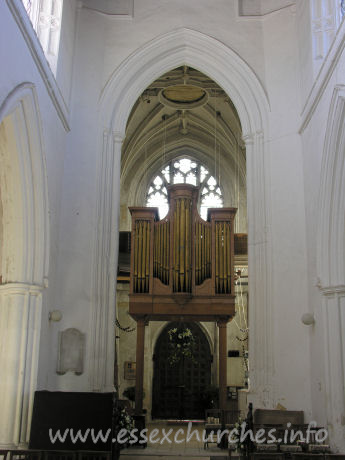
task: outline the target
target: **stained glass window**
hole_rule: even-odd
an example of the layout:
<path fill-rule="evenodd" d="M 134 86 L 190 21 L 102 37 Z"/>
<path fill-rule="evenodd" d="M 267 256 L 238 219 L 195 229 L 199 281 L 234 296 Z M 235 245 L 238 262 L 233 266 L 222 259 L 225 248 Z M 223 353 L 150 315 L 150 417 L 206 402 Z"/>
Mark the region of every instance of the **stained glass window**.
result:
<path fill-rule="evenodd" d="M 164 218 L 167 214 L 169 209 L 168 201 L 167 186 L 171 184 L 185 183 L 200 186 L 199 212 L 201 216 L 205 221 L 207 218 L 207 209 L 210 207 L 223 207 L 223 199 L 220 187 L 213 175 L 208 170 L 208 169 L 193 159 L 182 157 L 172 161 L 162 168 L 149 185 L 146 202 L 147 206 L 158 207 L 160 219 Z"/>

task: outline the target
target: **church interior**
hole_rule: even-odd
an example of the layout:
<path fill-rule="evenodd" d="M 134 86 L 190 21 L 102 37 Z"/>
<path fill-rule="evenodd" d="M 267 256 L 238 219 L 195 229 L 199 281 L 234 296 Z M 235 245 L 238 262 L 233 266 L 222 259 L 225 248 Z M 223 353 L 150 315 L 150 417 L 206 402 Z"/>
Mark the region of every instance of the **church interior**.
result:
<path fill-rule="evenodd" d="M 312 424 L 327 435 L 324 440 L 264 443 L 245 441 L 232 448 L 230 440 L 209 445 L 207 440 L 184 450 L 179 456 L 199 458 L 345 459 L 345 2 L 340 0 L 144 0 L 3 0 L 0 4 L 0 312 L 0 460 L 99 460 L 165 457 L 174 459 L 176 445 L 166 452 L 153 442 L 120 446 L 120 442 L 64 439 L 52 443 L 51 430 L 108 429 L 118 437 L 120 429 L 186 428 L 190 421 L 201 430 L 233 429 L 244 423 L 248 430 L 294 427 L 303 435 Z"/>

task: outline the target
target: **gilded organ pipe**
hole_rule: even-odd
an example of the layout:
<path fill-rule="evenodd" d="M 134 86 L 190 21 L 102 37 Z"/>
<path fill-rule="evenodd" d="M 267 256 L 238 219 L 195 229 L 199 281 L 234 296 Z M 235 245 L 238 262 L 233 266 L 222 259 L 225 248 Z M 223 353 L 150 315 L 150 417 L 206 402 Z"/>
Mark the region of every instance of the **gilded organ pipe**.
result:
<path fill-rule="evenodd" d="M 163 222 L 156 222 L 155 225 L 154 252 L 154 277 L 158 278 L 163 284 L 168 285 L 169 283 L 169 263 L 170 253 L 169 255 L 170 247 L 170 242 L 169 221 L 165 221 Z"/>
<path fill-rule="evenodd" d="M 131 264 L 131 288 L 133 293 L 148 293 L 157 288 L 159 293 L 191 293 L 203 295 L 208 292 L 219 295 L 232 294 L 233 273 L 232 223 L 236 210 L 232 208 L 214 209 L 210 211 L 208 221 L 203 221 L 196 211 L 196 204 L 197 194 L 190 185 L 177 184 L 171 187 L 172 193 L 170 200 L 171 211 L 164 220 L 158 221 L 157 211 L 150 208 L 131 208 L 133 231 L 133 240 Z M 150 276 L 159 279 L 165 288 L 155 283 L 151 285 Z M 215 282 L 204 284 L 201 290 L 195 290 L 197 286 L 201 286 L 206 280 L 212 278 Z M 186 187 L 184 191 L 182 185 Z"/>
<path fill-rule="evenodd" d="M 231 226 L 230 222 L 224 221 L 219 221 L 215 223 L 215 237 L 216 241 L 215 248 L 215 264 L 216 272 L 215 281 L 216 293 L 221 294 L 226 294 L 231 293 L 231 281 L 232 277 L 231 268 L 232 267 L 231 260 Z"/>
<path fill-rule="evenodd" d="M 149 221 L 143 220 L 137 220 L 135 223 L 135 233 L 134 256 L 134 262 L 133 273 L 134 277 L 133 282 L 133 290 L 137 293 L 144 293 L 149 292 L 150 264 L 150 225 Z"/>

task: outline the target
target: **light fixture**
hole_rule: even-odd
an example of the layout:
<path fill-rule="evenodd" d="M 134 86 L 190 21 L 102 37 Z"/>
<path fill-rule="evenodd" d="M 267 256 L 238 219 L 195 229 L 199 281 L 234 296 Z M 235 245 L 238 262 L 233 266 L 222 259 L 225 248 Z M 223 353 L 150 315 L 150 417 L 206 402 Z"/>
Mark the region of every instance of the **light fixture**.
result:
<path fill-rule="evenodd" d="M 303 313 L 301 320 L 304 325 L 308 325 L 309 326 L 314 324 L 315 323 L 315 319 L 313 314 L 311 313 L 305 313 L 304 315 Z"/>
<path fill-rule="evenodd" d="M 49 321 L 57 322 L 61 321 L 62 317 L 63 316 L 61 311 L 57 310 L 52 310 L 54 311 L 49 312 Z"/>

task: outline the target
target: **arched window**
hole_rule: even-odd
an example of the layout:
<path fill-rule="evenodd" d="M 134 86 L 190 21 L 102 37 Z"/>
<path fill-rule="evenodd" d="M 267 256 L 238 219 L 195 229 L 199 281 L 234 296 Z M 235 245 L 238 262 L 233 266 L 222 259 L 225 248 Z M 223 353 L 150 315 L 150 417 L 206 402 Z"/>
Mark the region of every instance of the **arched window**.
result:
<path fill-rule="evenodd" d="M 63 0 L 22 0 L 25 8 L 35 31 L 39 39 L 47 60 L 54 75 L 56 75 L 57 64 L 59 48 L 61 23 L 62 14 Z"/>
<path fill-rule="evenodd" d="M 314 63 L 314 69 L 316 74 L 319 70 L 323 60 L 327 54 L 334 40 L 338 27 L 339 27 L 345 12 L 345 4 L 344 0 L 330 0 L 326 1 L 322 0 L 313 0 L 310 2 L 311 10 L 313 41 Z"/>
<path fill-rule="evenodd" d="M 223 207 L 223 199 L 221 190 L 215 178 L 210 173 L 207 168 L 202 165 L 196 160 L 184 157 L 180 157 L 171 161 L 159 171 L 150 184 L 147 195 L 146 205 L 159 208 L 160 219 L 164 218 L 167 214 L 169 209 L 168 200 L 167 186 L 171 184 L 184 183 L 200 186 L 200 215 L 205 221 L 207 218 L 207 209 L 210 207 Z"/>

